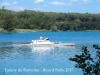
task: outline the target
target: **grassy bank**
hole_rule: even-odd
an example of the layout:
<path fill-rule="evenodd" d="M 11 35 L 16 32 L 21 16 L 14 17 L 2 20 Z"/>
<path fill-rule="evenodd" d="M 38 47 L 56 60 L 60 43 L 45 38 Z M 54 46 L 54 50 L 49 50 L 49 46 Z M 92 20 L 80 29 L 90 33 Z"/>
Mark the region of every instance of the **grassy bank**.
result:
<path fill-rule="evenodd" d="M 49 30 L 41 29 L 16 29 L 12 32 L 44 32 Z"/>
<path fill-rule="evenodd" d="M 5 30 L 2 28 L 0 28 L 0 33 L 14 33 L 27 32 L 47 32 L 49 30 L 41 29 L 14 29 L 13 31 L 9 32 Z"/>
<path fill-rule="evenodd" d="M 0 28 L 0 33 L 16 33 L 29 32 L 51 32 L 52 30 L 40 29 L 14 29 L 13 31 L 9 32 L 7 31 L 2 28 Z M 89 31 L 91 32 L 94 31 L 100 31 L 100 30 L 85 30 L 83 30 L 88 32 Z M 70 31 L 69 29 L 68 31 Z M 59 30 L 58 32 L 60 32 Z"/>
<path fill-rule="evenodd" d="M 0 28 L 0 33 L 7 33 L 9 31 L 7 31 L 2 28 Z"/>

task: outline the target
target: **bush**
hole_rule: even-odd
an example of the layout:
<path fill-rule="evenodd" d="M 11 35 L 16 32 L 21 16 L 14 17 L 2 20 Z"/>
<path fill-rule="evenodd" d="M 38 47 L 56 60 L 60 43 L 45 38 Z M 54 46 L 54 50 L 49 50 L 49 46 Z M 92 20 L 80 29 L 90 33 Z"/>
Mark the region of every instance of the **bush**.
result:
<path fill-rule="evenodd" d="M 85 46 L 82 47 L 82 54 L 80 55 L 75 55 L 75 57 L 73 58 L 68 59 L 77 63 L 75 66 L 77 68 L 81 68 L 83 72 L 83 75 L 100 75 L 100 47 L 97 45 L 93 45 L 93 49 L 94 47 L 97 51 L 96 52 L 95 61 L 91 56 L 91 55 L 87 49 L 87 47 Z"/>

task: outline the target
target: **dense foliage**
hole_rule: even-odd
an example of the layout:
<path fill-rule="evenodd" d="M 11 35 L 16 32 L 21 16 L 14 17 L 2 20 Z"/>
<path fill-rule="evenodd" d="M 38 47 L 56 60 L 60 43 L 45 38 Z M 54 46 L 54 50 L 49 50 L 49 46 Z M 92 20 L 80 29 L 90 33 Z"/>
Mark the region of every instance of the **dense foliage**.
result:
<path fill-rule="evenodd" d="M 75 57 L 73 58 L 68 59 L 77 63 L 75 66 L 77 68 L 81 68 L 83 72 L 83 75 L 100 75 L 100 47 L 97 45 L 93 45 L 93 49 L 94 47 L 96 49 L 96 53 L 95 58 L 92 58 L 92 54 L 90 54 L 90 53 L 86 46 L 83 46 L 82 49 L 82 54 L 80 55 L 75 55 Z"/>
<path fill-rule="evenodd" d="M 65 31 L 70 30 L 76 30 L 74 31 L 81 30 L 99 30 L 100 28 L 100 14 L 96 14 L 84 13 L 85 14 L 81 13 L 63 13 L 47 12 L 43 12 L 30 10 L 26 10 L 17 12 L 10 10 L 8 10 L 3 7 L 2 8 L 1 10 L 0 8 L 0 28 L 3 28 L 8 31 L 11 31 L 16 28 L 17 29 L 43 29 L 56 31 L 59 30 Z"/>

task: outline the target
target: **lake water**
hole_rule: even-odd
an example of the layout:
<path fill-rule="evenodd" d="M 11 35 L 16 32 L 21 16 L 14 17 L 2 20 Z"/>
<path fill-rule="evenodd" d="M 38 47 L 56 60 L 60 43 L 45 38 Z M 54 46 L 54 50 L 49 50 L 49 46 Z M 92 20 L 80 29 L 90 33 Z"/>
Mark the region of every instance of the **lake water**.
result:
<path fill-rule="evenodd" d="M 79 75 L 83 75 L 81 69 L 76 68 L 74 67 L 76 63 L 69 60 L 69 58 L 74 57 L 75 54 L 80 54 L 81 52 L 81 47 L 83 46 L 87 46 L 90 51 L 93 57 L 95 55 L 95 51 L 92 47 L 93 44 L 99 44 L 100 46 L 100 32 L 98 31 L 92 32 L 86 31 L 88 32 L 76 32 L 72 31 L 74 32 L 36 32 L 18 33 L 14 33 L 10 34 L 0 33 L 0 75 Z M 64 47 L 25 47 L 27 46 L 19 47 L 13 46 L 13 44 L 30 43 L 32 39 L 39 39 L 39 38 L 41 35 L 45 37 L 47 37 L 52 41 L 56 42 L 56 41 L 76 43 L 76 46 L 70 47 L 72 46 Z"/>

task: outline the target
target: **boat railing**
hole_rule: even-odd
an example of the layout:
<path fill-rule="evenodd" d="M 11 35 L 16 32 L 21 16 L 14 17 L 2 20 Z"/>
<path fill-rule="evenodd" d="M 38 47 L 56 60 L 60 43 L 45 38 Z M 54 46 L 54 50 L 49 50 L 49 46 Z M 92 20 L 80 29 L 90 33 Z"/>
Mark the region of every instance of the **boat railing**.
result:
<path fill-rule="evenodd" d="M 56 44 L 60 44 L 61 42 L 60 40 L 59 42 L 57 41 L 53 43 Z"/>

